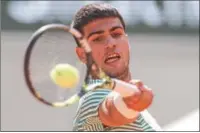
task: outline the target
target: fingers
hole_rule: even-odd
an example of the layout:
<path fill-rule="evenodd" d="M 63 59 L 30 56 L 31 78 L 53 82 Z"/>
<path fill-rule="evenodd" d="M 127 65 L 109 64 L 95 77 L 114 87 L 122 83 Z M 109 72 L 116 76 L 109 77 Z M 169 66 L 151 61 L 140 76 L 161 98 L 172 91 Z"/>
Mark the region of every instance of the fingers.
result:
<path fill-rule="evenodd" d="M 142 93 L 141 92 L 137 92 L 132 95 L 127 97 L 125 97 L 123 99 L 124 101 L 128 107 L 129 108 L 133 109 L 134 104 L 138 103 L 141 97 Z"/>
<path fill-rule="evenodd" d="M 152 103 L 154 95 L 153 94 L 152 90 L 145 85 L 143 83 L 141 80 L 131 80 L 130 83 L 137 86 L 138 88 L 141 92 L 142 93 L 137 93 L 132 96 L 128 97 L 129 98 L 124 99 L 127 104 L 128 107 L 133 109 L 137 111 L 142 111 L 148 108 Z"/>
<path fill-rule="evenodd" d="M 144 85 L 142 81 L 140 80 L 134 80 L 136 79 L 132 80 L 128 83 L 130 83 L 137 86 L 139 88 L 140 88 Z"/>
<path fill-rule="evenodd" d="M 152 104 L 153 99 L 154 95 L 153 97 L 153 92 L 151 90 L 147 90 L 145 87 L 142 91 L 141 97 L 139 98 L 138 102 L 133 104 L 132 107 L 133 109 L 138 111 L 142 111 L 146 109 Z"/>
<path fill-rule="evenodd" d="M 148 87 L 149 86 L 144 85 L 144 84 L 141 80 L 137 80 L 136 79 L 132 80 L 128 83 L 130 83 L 137 86 L 139 90 L 143 91 L 147 90 L 151 91 L 153 90 Z"/>

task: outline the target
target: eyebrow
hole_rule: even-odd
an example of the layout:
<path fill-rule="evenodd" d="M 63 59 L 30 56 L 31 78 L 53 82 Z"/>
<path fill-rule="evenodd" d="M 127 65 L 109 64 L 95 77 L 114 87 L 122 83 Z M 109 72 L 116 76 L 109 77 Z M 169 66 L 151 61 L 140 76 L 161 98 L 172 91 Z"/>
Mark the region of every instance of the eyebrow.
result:
<path fill-rule="evenodd" d="M 120 26 L 115 26 L 111 28 L 110 31 L 113 31 L 119 28 L 120 29 L 124 29 Z"/>
<path fill-rule="evenodd" d="M 102 30 L 99 31 L 92 32 L 88 35 L 87 39 L 89 39 L 92 35 L 97 34 L 101 34 L 105 32 Z"/>
<path fill-rule="evenodd" d="M 88 35 L 87 39 L 88 39 L 93 35 L 97 34 L 101 34 L 105 32 L 103 30 L 99 30 L 99 31 L 92 32 Z M 110 31 L 113 31 L 119 28 L 122 29 L 124 29 L 120 26 L 115 26 L 111 28 Z"/>

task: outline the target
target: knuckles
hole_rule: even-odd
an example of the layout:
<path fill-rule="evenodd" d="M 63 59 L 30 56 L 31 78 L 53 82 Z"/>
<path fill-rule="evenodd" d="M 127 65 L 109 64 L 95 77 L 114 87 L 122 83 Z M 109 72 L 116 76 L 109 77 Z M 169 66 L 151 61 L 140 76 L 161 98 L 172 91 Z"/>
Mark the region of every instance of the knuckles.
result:
<path fill-rule="evenodd" d="M 136 111 L 139 111 L 140 112 L 148 108 L 152 103 L 154 96 L 153 91 L 145 85 L 143 83 L 141 80 L 131 80 L 130 83 L 137 86 L 141 93 L 136 93 L 132 96 L 124 99 L 127 104 L 128 107 Z"/>

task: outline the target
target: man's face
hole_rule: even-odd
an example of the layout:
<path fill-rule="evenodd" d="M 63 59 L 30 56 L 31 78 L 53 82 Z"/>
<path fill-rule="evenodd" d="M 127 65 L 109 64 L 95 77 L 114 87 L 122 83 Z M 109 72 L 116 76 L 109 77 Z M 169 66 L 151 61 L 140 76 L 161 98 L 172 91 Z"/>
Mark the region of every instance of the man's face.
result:
<path fill-rule="evenodd" d="M 117 78 L 119 76 L 128 71 L 129 71 L 128 67 L 129 63 L 129 44 L 128 39 L 120 20 L 118 18 L 114 17 L 108 17 L 110 18 L 106 18 L 98 19 L 84 26 L 83 31 L 84 36 L 88 41 L 88 42 L 92 49 L 92 55 L 94 59 L 98 66 L 102 68 L 109 76 Z M 84 57 L 79 54 L 79 56 L 82 60 Z"/>

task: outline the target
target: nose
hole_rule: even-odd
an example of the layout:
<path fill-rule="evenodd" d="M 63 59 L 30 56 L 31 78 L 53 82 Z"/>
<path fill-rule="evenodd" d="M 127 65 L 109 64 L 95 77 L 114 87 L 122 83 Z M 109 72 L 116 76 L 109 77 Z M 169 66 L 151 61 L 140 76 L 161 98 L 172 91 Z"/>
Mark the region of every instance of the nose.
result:
<path fill-rule="evenodd" d="M 111 37 L 110 36 L 107 40 L 106 49 L 112 49 L 116 47 L 116 42 L 117 44 L 116 40 Z"/>

